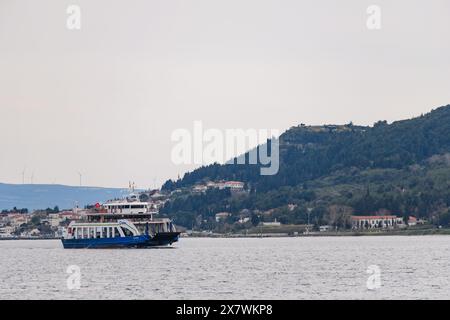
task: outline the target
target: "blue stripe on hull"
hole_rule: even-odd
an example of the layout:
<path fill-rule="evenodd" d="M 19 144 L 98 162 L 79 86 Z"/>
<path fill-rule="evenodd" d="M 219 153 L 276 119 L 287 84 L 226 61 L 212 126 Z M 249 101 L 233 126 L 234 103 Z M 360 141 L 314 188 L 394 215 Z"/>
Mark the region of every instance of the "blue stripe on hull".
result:
<path fill-rule="evenodd" d="M 157 234 L 156 236 L 152 238 L 148 235 L 144 235 L 128 237 L 105 238 L 85 239 L 62 239 L 63 247 L 67 249 L 72 248 L 118 248 L 141 247 L 146 247 L 166 245 L 172 244 L 172 243 L 177 241 L 179 233 L 166 233 L 161 236 Z"/>

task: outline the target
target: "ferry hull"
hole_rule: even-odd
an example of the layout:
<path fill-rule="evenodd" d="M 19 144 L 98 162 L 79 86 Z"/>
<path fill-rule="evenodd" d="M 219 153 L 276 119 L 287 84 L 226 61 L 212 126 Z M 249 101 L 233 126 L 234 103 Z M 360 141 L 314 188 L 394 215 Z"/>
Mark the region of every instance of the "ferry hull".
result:
<path fill-rule="evenodd" d="M 147 235 L 133 236 L 127 237 L 107 238 L 85 239 L 62 239 L 62 244 L 65 249 L 88 248 L 140 248 L 171 245 L 174 242 L 178 241 L 179 232 L 167 232 L 165 233 L 159 233 L 152 237 Z"/>

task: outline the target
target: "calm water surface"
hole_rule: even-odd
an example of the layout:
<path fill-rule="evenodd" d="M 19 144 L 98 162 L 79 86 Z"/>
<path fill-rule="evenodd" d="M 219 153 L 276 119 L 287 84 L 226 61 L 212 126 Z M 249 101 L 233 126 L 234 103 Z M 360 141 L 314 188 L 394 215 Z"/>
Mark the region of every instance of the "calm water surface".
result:
<path fill-rule="evenodd" d="M 64 250 L 59 241 L 52 240 L 14 241 L 0 241 L 0 299 L 219 299 L 430 299 L 448 299 L 450 295 L 450 236 L 393 237 L 344 237 L 237 239 L 184 238 L 171 249 Z M 67 288 L 67 267 L 75 264 L 81 269 L 81 288 L 73 290 Z M 367 289 L 368 269 L 373 264 L 380 268 L 381 288 L 374 290 Z"/>

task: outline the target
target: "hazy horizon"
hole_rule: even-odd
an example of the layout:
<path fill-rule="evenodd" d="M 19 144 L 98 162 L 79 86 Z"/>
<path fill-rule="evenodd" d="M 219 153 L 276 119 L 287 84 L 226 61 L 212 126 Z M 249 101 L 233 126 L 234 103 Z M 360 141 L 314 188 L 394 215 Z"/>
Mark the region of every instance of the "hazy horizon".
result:
<path fill-rule="evenodd" d="M 1 137 L 0 182 L 21 184 L 25 168 L 25 183 L 46 184 L 79 185 L 79 171 L 84 186 L 127 188 L 129 181 L 134 181 L 139 189 L 154 187 L 197 167 L 193 165 L 177 166 L 171 162 L 171 133 L 178 128 L 192 129 L 194 120 L 201 120 L 206 128 L 278 129 L 282 132 L 301 123 L 309 125 L 354 123 L 368 126 L 379 120 L 395 121 L 414 117 L 450 103 L 449 81 L 450 67 L 450 22 L 447 18 L 450 4 L 447 0 L 418 1 L 375 1 L 347 0 L 292 1 L 257 0 L 212 2 L 207 0 L 179 1 L 111 1 L 1 0 L 0 5 L 0 133 Z M 68 30 L 66 8 L 73 3 L 81 8 L 81 30 Z M 381 8 L 381 30 L 369 30 L 366 25 L 368 7 L 374 4 Z"/>

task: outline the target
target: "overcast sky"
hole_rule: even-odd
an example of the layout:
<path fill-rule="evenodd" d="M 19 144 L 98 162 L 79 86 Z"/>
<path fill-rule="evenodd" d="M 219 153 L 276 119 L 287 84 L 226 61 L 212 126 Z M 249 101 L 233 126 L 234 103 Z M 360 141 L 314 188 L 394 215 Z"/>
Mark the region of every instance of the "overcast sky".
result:
<path fill-rule="evenodd" d="M 446 0 L 390 0 L 376 1 L 354 0 L 269 0 L 138 0 L 126 1 L 98 0 L 0 0 L 0 182 L 21 183 L 24 167 L 26 183 L 34 175 L 34 183 L 57 183 L 75 185 L 79 183 L 78 171 L 82 172 L 84 185 L 126 187 L 130 179 L 143 189 L 158 184 L 196 166 L 177 166 L 171 162 L 171 133 L 178 128 L 192 129 L 194 120 L 202 120 L 205 128 L 274 128 L 283 131 L 296 124 L 349 123 L 370 125 L 379 119 L 391 121 L 416 116 L 450 102 L 450 2 Z M 69 30 L 66 26 L 67 8 L 71 3 L 81 7 L 81 30 Z M 381 7 L 381 30 L 369 30 L 366 25 L 368 6 L 373 4 Z"/>

